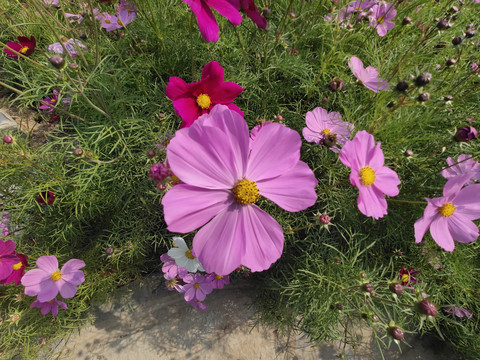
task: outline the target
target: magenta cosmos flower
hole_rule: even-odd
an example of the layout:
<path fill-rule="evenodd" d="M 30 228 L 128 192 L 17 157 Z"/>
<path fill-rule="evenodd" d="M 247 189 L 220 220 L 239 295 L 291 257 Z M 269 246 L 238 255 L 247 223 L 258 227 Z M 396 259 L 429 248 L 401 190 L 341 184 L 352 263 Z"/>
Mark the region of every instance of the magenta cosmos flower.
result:
<path fill-rule="evenodd" d="M 462 154 L 458 156 L 457 161 L 453 160 L 450 156 L 445 160 L 449 166 L 445 168 L 441 171 L 441 175 L 447 179 L 449 179 L 460 175 L 473 173 L 473 176 L 470 181 L 472 183 L 476 180 L 480 180 L 480 163 L 474 160 L 472 155 Z"/>
<path fill-rule="evenodd" d="M 330 147 L 334 151 L 338 152 L 339 150 L 338 145 L 344 145 L 345 143 L 350 137 L 354 128 L 353 124 L 341 121 L 342 117 L 338 112 L 329 112 L 321 107 L 317 107 L 312 111 L 306 113 L 306 123 L 307 127 L 303 128 L 303 136 L 308 142 L 312 142 Z"/>
<path fill-rule="evenodd" d="M 382 90 L 388 90 L 389 86 L 388 82 L 384 79 L 380 79 L 378 76 L 378 72 L 373 66 L 369 66 L 365 69 L 363 63 L 358 57 L 352 56 L 349 61 L 348 64 L 353 73 L 362 84 L 369 89 L 377 93 Z"/>
<path fill-rule="evenodd" d="M 259 27 L 257 28 L 265 29 L 267 24 L 267 20 L 263 17 L 258 10 L 257 6 L 255 5 L 254 0 L 226 0 L 231 4 L 238 10 L 244 11 L 247 16 Z"/>
<path fill-rule="evenodd" d="M 53 300 L 59 294 L 64 298 L 72 298 L 75 294 L 79 285 L 85 281 L 83 271 L 79 270 L 86 265 L 82 260 L 72 259 L 66 262 L 59 271 L 58 262 L 55 256 L 42 256 L 37 259 L 36 264 L 38 269 L 29 270 L 23 277 L 21 281 L 22 285 L 25 286 L 25 294 L 31 296 L 37 296 L 38 302 L 47 302 Z"/>
<path fill-rule="evenodd" d="M 471 179 L 473 175 L 472 173 L 457 176 L 448 180 L 443 189 L 443 196 L 431 199 L 426 198 L 428 204 L 424 212 L 424 216 L 417 220 L 414 226 L 415 232 L 416 243 L 421 242 L 427 230 L 430 229 L 430 233 L 435 242 L 446 251 L 453 251 L 455 246 L 454 240 L 464 243 L 474 242 L 479 237 L 479 230 L 472 220 L 480 219 L 480 184 L 469 185 L 463 188 Z"/>
<path fill-rule="evenodd" d="M 187 233 L 201 227 L 193 239 L 193 252 L 208 273 L 226 275 L 242 265 L 254 271 L 261 271 L 266 269 L 282 255 L 284 238 L 282 228 L 274 219 L 255 204 L 262 195 L 286 210 L 294 212 L 303 210 L 313 205 L 317 198 L 315 191 L 317 181 L 311 169 L 300 158 L 301 139 L 297 132 L 277 123 L 264 124 L 258 132 L 250 148 L 248 127 L 245 121 L 237 112 L 230 110 L 225 106 L 217 105 L 210 113 L 199 118 L 191 127 L 177 131 L 167 148 L 167 158 L 172 169 L 182 182 L 169 190 L 163 198 L 164 216 L 170 232 Z"/>
<path fill-rule="evenodd" d="M 190 5 L 190 9 L 196 16 L 199 29 L 206 42 L 216 42 L 219 37 L 219 27 L 211 10 L 210 7 L 216 10 L 221 15 L 227 18 L 233 25 L 238 25 L 242 22 L 242 17 L 238 9 L 237 9 L 226 0 L 184 0 L 182 1 Z"/>
<path fill-rule="evenodd" d="M 53 90 L 53 95 L 47 98 L 45 98 L 41 101 L 42 105 L 38 107 L 40 108 L 38 109 L 47 110 L 46 113 L 51 113 L 54 109 L 58 102 L 59 95 L 59 91 L 57 90 Z"/>
<path fill-rule="evenodd" d="M 216 104 L 221 104 L 226 105 L 231 109 L 243 116 L 243 112 L 233 103 L 235 99 L 244 89 L 236 83 L 230 82 L 224 82 L 224 70 L 217 61 L 212 61 L 203 68 L 201 81 L 188 84 L 183 80 L 177 77 L 170 77 L 166 90 L 167 97 L 173 101 L 173 105 L 177 113 L 183 120 L 181 128 L 191 126 L 196 119 L 203 114 L 209 113 Z"/>
<path fill-rule="evenodd" d="M 13 50 L 26 56 L 32 54 L 36 46 L 36 40 L 34 36 L 31 36 L 30 38 L 23 36 L 17 36 L 18 43 L 12 42 L 7 42 L 8 48 L 5 48 L 4 51 L 7 55 L 9 57 L 14 59 L 18 59 L 18 54 L 12 51 Z"/>
<path fill-rule="evenodd" d="M 384 157 L 381 147 L 381 143 L 375 144 L 374 136 L 363 130 L 356 134 L 353 140 L 346 142 L 339 154 L 339 158 L 344 165 L 351 168 L 350 179 L 352 185 L 357 186 L 359 190 L 358 205 L 359 210 L 366 216 L 370 216 L 376 219 L 380 218 L 387 214 L 387 204 L 384 195 L 395 196 L 399 193 L 398 185 L 401 183 L 396 172 L 384 166 Z"/>
<path fill-rule="evenodd" d="M 207 279 L 204 275 L 198 274 L 187 274 L 182 280 L 186 283 L 183 286 L 184 297 L 187 302 L 194 301 L 194 300 L 203 301 L 206 297 L 206 295 L 210 294 L 213 290 L 212 286 L 211 281 Z"/>
<path fill-rule="evenodd" d="M 15 242 L 11 240 L 4 241 L 0 240 L 0 280 L 6 279 L 11 275 L 14 270 L 14 266 L 20 262 L 20 259 L 15 254 Z"/>
<path fill-rule="evenodd" d="M 2 280 L 0 280 L 0 284 L 8 284 L 12 282 L 16 285 L 15 286 L 19 285 L 23 276 L 24 276 L 24 269 L 29 265 L 27 261 L 28 257 L 26 255 L 17 253 L 15 251 L 14 255 L 19 258 L 19 261 L 11 266 L 13 270 L 9 276 Z"/>
<path fill-rule="evenodd" d="M 402 265 L 398 278 L 398 279 L 402 281 L 401 285 L 406 286 L 409 288 L 413 291 L 415 291 L 413 287 L 410 285 L 413 283 L 418 283 L 422 282 L 412 275 L 414 275 L 422 272 L 419 270 L 415 270 L 414 266 L 407 269 L 406 270 L 404 265 Z"/>
<path fill-rule="evenodd" d="M 369 25 L 376 28 L 378 35 L 382 37 L 386 35 L 396 24 L 392 21 L 396 16 L 397 12 L 393 4 L 389 4 L 384 2 L 382 2 L 372 7 L 370 16 L 369 17 Z"/>

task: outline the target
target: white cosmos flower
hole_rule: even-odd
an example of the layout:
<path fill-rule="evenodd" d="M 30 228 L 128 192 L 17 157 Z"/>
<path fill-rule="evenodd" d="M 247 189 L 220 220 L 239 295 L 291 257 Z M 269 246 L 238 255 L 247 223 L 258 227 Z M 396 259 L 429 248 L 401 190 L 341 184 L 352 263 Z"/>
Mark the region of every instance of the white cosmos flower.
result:
<path fill-rule="evenodd" d="M 176 265 L 180 267 L 186 268 L 188 272 L 192 273 L 196 273 L 198 271 L 204 271 L 203 267 L 197 258 L 193 256 L 192 251 L 188 247 L 185 242 L 183 238 L 179 237 L 173 237 L 173 240 L 176 246 L 176 247 L 172 248 L 168 251 L 168 255 L 175 260 Z"/>

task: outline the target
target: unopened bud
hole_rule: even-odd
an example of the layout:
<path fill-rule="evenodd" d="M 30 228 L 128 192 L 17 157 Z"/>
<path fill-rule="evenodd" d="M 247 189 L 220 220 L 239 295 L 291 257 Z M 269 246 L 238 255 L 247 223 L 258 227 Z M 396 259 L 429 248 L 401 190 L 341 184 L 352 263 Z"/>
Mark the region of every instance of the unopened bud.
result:
<path fill-rule="evenodd" d="M 106 255 L 110 256 L 111 255 L 114 253 L 114 248 L 112 247 L 107 247 L 105 251 Z"/>
<path fill-rule="evenodd" d="M 425 299 L 418 303 L 418 305 L 419 311 L 423 314 L 429 316 L 435 316 L 437 313 L 437 309 L 435 305 L 431 302 Z"/>
<path fill-rule="evenodd" d="M 327 225 L 330 223 L 331 219 L 329 215 L 327 214 L 323 214 L 319 216 L 319 220 L 322 224 Z"/>
<path fill-rule="evenodd" d="M 470 38 L 472 38 L 475 34 L 475 30 L 472 29 L 465 32 L 465 37 Z"/>
<path fill-rule="evenodd" d="M 399 283 L 392 283 L 390 286 L 390 290 L 397 295 L 401 295 L 402 294 L 404 290 L 403 286 Z"/>
<path fill-rule="evenodd" d="M 418 100 L 421 102 L 425 102 L 429 100 L 430 96 L 431 95 L 427 92 L 423 93 L 418 96 Z"/>
<path fill-rule="evenodd" d="M 414 155 L 414 152 L 412 150 L 408 149 L 404 152 L 405 156 L 410 157 Z M 400 255 L 398 254 L 402 252 L 397 252 L 397 256 L 402 256 L 403 254 Z"/>
<path fill-rule="evenodd" d="M 456 46 L 457 45 L 458 45 L 463 41 L 463 37 L 462 36 L 458 36 L 452 39 L 452 44 Z"/>
<path fill-rule="evenodd" d="M 452 101 L 453 100 L 453 96 L 452 95 L 448 95 L 444 97 L 444 101 Z"/>
<path fill-rule="evenodd" d="M 150 158 L 154 158 L 156 155 L 155 151 L 151 149 L 147 151 L 147 156 Z"/>
<path fill-rule="evenodd" d="M 3 142 L 6 144 L 11 144 L 13 142 L 13 138 L 9 136 L 4 136 L 3 138 Z"/>
<path fill-rule="evenodd" d="M 59 55 L 54 55 L 49 58 L 50 63 L 55 67 L 55 68 L 60 69 L 64 67 L 65 63 L 65 61 L 63 57 Z"/>
<path fill-rule="evenodd" d="M 79 65 L 76 63 L 70 63 L 69 62 L 68 67 L 73 70 L 77 70 L 79 69 Z"/>
<path fill-rule="evenodd" d="M 400 341 L 404 339 L 404 333 L 402 329 L 396 326 L 394 326 L 389 329 L 389 331 L 391 336 L 396 340 Z"/>
<path fill-rule="evenodd" d="M 404 91 L 408 89 L 409 85 L 408 81 L 401 81 L 397 83 L 396 88 L 399 91 Z"/>
<path fill-rule="evenodd" d="M 76 148 L 73 150 L 73 154 L 78 157 L 82 156 L 83 154 L 83 149 L 81 148 Z"/>
<path fill-rule="evenodd" d="M 445 19 L 441 19 L 437 24 L 437 28 L 440 30 L 448 29 L 450 26 L 449 22 Z"/>
<path fill-rule="evenodd" d="M 428 84 L 432 79 L 432 74 L 427 72 L 426 73 L 422 73 L 419 75 L 417 77 L 415 81 L 418 87 L 419 86 L 424 86 Z"/>
<path fill-rule="evenodd" d="M 455 65 L 457 61 L 455 60 L 457 59 L 451 58 L 447 60 L 446 63 L 447 66 L 451 66 Z"/>
<path fill-rule="evenodd" d="M 407 25 L 412 23 L 412 19 L 410 17 L 406 16 L 402 21 L 402 25 Z"/>

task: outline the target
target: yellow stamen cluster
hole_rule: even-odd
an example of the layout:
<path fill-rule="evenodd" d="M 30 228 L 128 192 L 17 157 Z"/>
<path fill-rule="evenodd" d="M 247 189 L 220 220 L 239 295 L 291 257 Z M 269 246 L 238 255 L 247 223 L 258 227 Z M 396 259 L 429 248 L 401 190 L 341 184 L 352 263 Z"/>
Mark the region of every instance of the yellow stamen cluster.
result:
<path fill-rule="evenodd" d="M 259 191 L 257 186 L 255 182 L 245 179 L 241 179 L 232 190 L 236 201 L 242 205 L 247 205 L 252 204 L 258 201 L 259 197 Z"/>
<path fill-rule="evenodd" d="M 407 274 L 403 274 L 401 278 L 402 282 L 407 283 L 409 282 L 410 278 L 411 277 Z"/>
<path fill-rule="evenodd" d="M 22 262 L 18 262 L 20 263 L 17 263 L 13 265 L 12 266 L 13 270 L 19 270 L 22 266 Z"/>
<path fill-rule="evenodd" d="M 123 26 L 124 26 L 123 22 L 119 19 L 118 18 L 117 23 L 118 25 Z"/>
<path fill-rule="evenodd" d="M 206 94 L 201 94 L 197 97 L 196 101 L 197 105 L 201 108 L 203 109 L 207 109 L 210 107 L 211 103 L 211 98 Z"/>
<path fill-rule="evenodd" d="M 224 277 L 223 276 L 217 275 L 215 276 L 216 280 L 220 280 Z"/>
<path fill-rule="evenodd" d="M 51 278 L 53 281 L 57 281 L 61 279 L 62 273 L 59 271 L 52 273 Z"/>
<path fill-rule="evenodd" d="M 323 134 L 327 135 L 331 133 L 330 129 L 326 128 L 327 129 L 322 130 L 321 134 Z"/>
<path fill-rule="evenodd" d="M 105 19 L 105 23 L 110 24 L 111 22 L 109 19 Z"/>
<path fill-rule="evenodd" d="M 385 19 L 384 18 L 383 16 L 379 16 L 381 17 L 377 18 L 377 23 L 379 24 L 383 23 Z"/>
<path fill-rule="evenodd" d="M 20 53 L 25 54 L 26 54 L 26 53 L 29 49 L 29 47 L 27 46 L 22 47 L 19 51 Z"/>
<path fill-rule="evenodd" d="M 197 289 L 201 286 L 200 285 L 199 283 L 195 283 L 193 287 L 196 289 Z"/>
<path fill-rule="evenodd" d="M 441 206 L 438 210 L 438 211 L 442 216 L 447 217 L 451 216 L 454 212 L 455 210 L 455 206 L 451 203 L 445 203 L 445 204 Z"/>
<path fill-rule="evenodd" d="M 191 250 L 188 250 L 185 252 L 185 256 L 189 259 L 195 259 L 195 257 L 193 255 Z"/>
<path fill-rule="evenodd" d="M 372 185 L 374 182 L 376 177 L 375 172 L 371 167 L 367 166 L 366 167 L 362 167 L 360 170 L 359 175 L 361 179 L 362 184 L 368 186 Z"/>

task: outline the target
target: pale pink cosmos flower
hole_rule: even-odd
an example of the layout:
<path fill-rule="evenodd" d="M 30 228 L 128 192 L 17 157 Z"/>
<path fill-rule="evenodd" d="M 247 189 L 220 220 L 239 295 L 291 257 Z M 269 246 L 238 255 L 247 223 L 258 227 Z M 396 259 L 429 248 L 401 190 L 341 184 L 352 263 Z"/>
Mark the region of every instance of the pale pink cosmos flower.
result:
<path fill-rule="evenodd" d="M 194 299 L 195 300 L 188 301 L 186 302 L 194 308 L 200 311 L 205 311 L 207 310 L 207 306 L 198 300 Z"/>
<path fill-rule="evenodd" d="M 103 14 L 102 12 L 100 19 L 100 23 L 101 27 L 105 29 L 108 32 L 116 30 L 122 28 L 123 26 L 121 22 L 117 16 L 104 12 Z"/>
<path fill-rule="evenodd" d="M 312 111 L 306 113 L 306 123 L 307 127 L 303 128 L 302 132 L 305 140 L 324 146 L 328 146 L 333 151 L 338 152 L 339 148 L 337 145 L 343 146 L 347 140 L 351 137 L 354 127 L 354 125 L 348 122 L 341 121 L 342 117 L 338 112 L 329 112 L 321 107 L 317 107 Z"/>
<path fill-rule="evenodd" d="M 69 309 L 65 303 L 54 298 L 54 299 L 49 301 L 43 302 L 38 301 L 40 300 L 35 300 L 30 306 L 30 308 L 34 308 L 36 307 L 41 309 L 41 314 L 44 315 L 48 314 L 50 311 L 54 316 L 58 315 L 59 308 L 58 310 L 59 306 L 65 310 Z"/>
<path fill-rule="evenodd" d="M 213 288 L 210 280 L 207 279 L 204 275 L 198 274 L 188 274 L 182 279 L 185 283 L 183 286 L 184 297 L 187 302 L 194 301 L 194 300 L 203 301 L 206 297 L 206 295 L 210 294 L 213 290 Z"/>
<path fill-rule="evenodd" d="M 214 289 L 223 289 L 224 287 L 224 285 L 228 285 L 230 282 L 229 276 L 228 275 L 224 276 L 218 275 L 214 273 L 207 275 L 207 280 L 210 281 L 213 288 Z"/>
<path fill-rule="evenodd" d="M 450 157 L 447 158 L 446 161 L 449 166 L 445 168 L 441 171 L 441 175 L 447 179 L 449 179 L 461 175 L 470 173 L 474 174 L 470 181 L 471 184 L 476 180 L 480 180 L 480 163 L 474 160 L 472 155 L 462 154 L 458 156 L 457 161 L 455 161 Z"/>
<path fill-rule="evenodd" d="M 345 7 L 340 10 L 339 16 L 341 21 L 345 20 L 347 18 L 353 13 L 358 13 L 359 18 L 360 17 L 364 17 L 371 8 L 375 5 L 375 1 L 371 0 L 364 1 L 360 0 L 358 0 L 349 4 Z"/>
<path fill-rule="evenodd" d="M 480 218 L 480 184 L 469 185 L 464 187 L 471 179 L 474 174 L 471 173 L 456 176 L 448 180 L 443 190 L 443 196 L 431 199 L 426 198 L 428 204 L 425 209 L 423 217 L 417 220 L 414 225 L 416 243 L 421 242 L 427 230 L 430 229 L 430 233 L 435 242 L 446 251 L 453 251 L 455 246 L 454 240 L 464 243 L 469 243 L 475 241 L 479 235 L 479 230 L 473 221 Z"/>
<path fill-rule="evenodd" d="M 66 262 L 59 271 L 58 262 L 55 256 L 42 256 L 37 259 L 36 264 L 38 269 L 29 270 L 23 277 L 21 281 L 22 285 L 25 286 L 25 294 L 31 296 L 37 296 L 38 302 L 47 302 L 53 300 L 59 294 L 64 298 L 72 298 L 75 294 L 79 285 L 85 281 L 83 271 L 79 270 L 86 265 L 82 260 L 72 259 Z"/>
<path fill-rule="evenodd" d="M 315 188 L 317 181 L 311 169 L 300 158 L 301 139 L 298 133 L 282 125 L 274 123 L 266 124 L 259 130 L 250 149 L 249 128 L 242 116 L 222 105 L 216 105 L 210 113 L 202 116 L 188 128 L 179 129 L 167 148 L 167 155 L 171 169 L 182 182 L 170 189 L 162 199 L 165 219 L 170 232 L 187 233 L 201 227 L 193 239 L 193 255 L 198 257 L 206 272 L 226 276 L 242 264 L 254 271 L 267 270 L 282 254 L 284 238 L 282 228 L 274 219 L 255 204 L 262 195 L 286 210 L 294 212 L 303 210 L 313 205 L 317 198 Z"/>
<path fill-rule="evenodd" d="M 465 317 L 470 318 L 472 317 L 472 313 L 468 310 L 462 307 L 455 306 L 451 306 L 449 307 L 443 307 L 442 309 L 446 312 L 450 314 L 454 314 L 456 317 L 461 318 Z"/>
<path fill-rule="evenodd" d="M 396 16 L 397 12 L 393 5 L 385 2 L 381 2 L 371 8 L 369 18 L 369 25 L 376 28 L 378 35 L 382 37 L 386 35 L 396 24 L 392 21 Z"/>
<path fill-rule="evenodd" d="M 399 194 L 398 185 L 401 183 L 396 172 L 384 166 L 384 157 L 380 143 L 375 144 L 374 136 L 363 130 L 356 134 L 353 140 L 345 143 L 339 154 L 339 158 L 344 165 L 351 168 L 350 179 L 352 185 L 357 186 L 359 190 L 358 205 L 359 210 L 365 215 L 378 219 L 387 214 L 387 204 L 384 194 L 390 196 L 395 196 Z"/>
<path fill-rule="evenodd" d="M 358 57 L 352 56 L 349 61 L 348 64 L 353 73 L 362 84 L 369 89 L 377 93 L 382 90 L 389 90 L 389 85 L 387 81 L 378 77 L 379 76 L 378 72 L 373 66 L 369 66 L 365 69 L 363 63 Z"/>
<path fill-rule="evenodd" d="M 196 16 L 199 29 L 206 42 L 216 42 L 219 37 L 219 28 L 214 16 L 210 8 L 214 9 L 221 15 L 225 17 L 234 25 L 238 25 L 242 22 L 242 17 L 238 9 L 237 9 L 226 0 L 181 0 L 190 5 L 190 9 Z"/>

